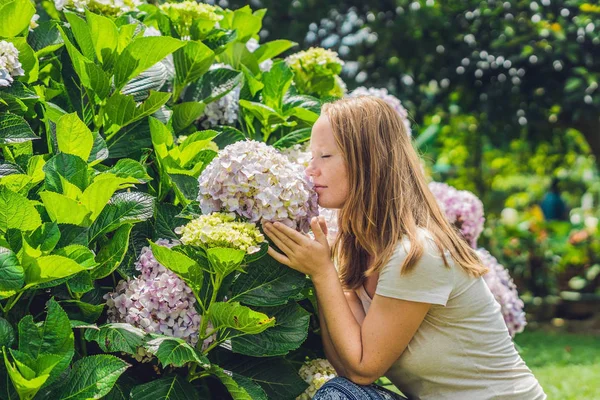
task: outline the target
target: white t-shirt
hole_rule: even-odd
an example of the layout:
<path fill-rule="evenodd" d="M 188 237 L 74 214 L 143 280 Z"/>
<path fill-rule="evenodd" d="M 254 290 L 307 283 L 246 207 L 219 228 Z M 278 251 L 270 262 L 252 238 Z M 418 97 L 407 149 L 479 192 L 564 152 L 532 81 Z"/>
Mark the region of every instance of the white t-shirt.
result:
<path fill-rule="evenodd" d="M 431 308 L 404 352 L 385 374 L 409 399 L 464 400 L 544 400 L 546 396 L 539 384 L 516 350 L 503 319 L 499 306 L 483 279 L 471 277 L 447 255 L 451 268 L 447 268 L 430 234 L 424 230 L 420 230 L 419 235 L 424 244 L 423 256 L 410 272 L 400 275 L 400 269 L 410 245 L 407 239 L 400 242 L 390 260 L 379 273 L 376 295 L 417 302 L 432 303 Z M 372 301 L 362 286 L 357 292 L 366 314 Z"/>

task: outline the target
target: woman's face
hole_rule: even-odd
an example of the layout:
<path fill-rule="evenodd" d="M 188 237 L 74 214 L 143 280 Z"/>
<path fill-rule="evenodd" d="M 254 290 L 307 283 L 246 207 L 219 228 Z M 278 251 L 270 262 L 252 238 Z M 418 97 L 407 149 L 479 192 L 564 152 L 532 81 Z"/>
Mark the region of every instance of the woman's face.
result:
<path fill-rule="evenodd" d="M 326 115 L 321 115 L 315 123 L 311 131 L 310 149 L 312 157 L 306 172 L 310 177 L 315 186 L 315 189 L 318 194 L 318 203 L 321 207 L 333 209 L 337 209 L 341 208 L 348 197 L 349 193 L 349 184 L 346 165 L 341 152 L 336 143 L 331 125 Z"/>

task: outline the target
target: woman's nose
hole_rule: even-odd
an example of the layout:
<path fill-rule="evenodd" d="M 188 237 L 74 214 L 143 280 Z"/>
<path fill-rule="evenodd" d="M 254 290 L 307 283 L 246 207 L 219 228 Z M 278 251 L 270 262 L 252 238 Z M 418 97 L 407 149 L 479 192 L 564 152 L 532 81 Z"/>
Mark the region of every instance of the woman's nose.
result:
<path fill-rule="evenodd" d="M 309 176 L 314 176 L 316 172 L 316 169 L 311 165 L 312 163 L 311 161 L 308 166 L 305 170 L 306 175 Z"/>

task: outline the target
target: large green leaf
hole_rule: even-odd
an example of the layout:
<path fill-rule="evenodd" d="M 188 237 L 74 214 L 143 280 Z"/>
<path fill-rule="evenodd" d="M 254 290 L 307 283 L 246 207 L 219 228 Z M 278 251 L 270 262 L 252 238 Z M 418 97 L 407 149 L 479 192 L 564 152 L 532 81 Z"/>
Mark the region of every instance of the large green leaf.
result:
<path fill-rule="evenodd" d="M 260 63 L 268 59 L 271 59 L 275 57 L 284 52 L 292 47 L 297 46 L 297 43 L 287 40 L 275 40 L 270 42 L 260 44 L 260 47 L 253 53 L 256 57 L 258 62 Z"/>
<path fill-rule="evenodd" d="M 46 354 L 53 354 L 61 356 L 61 361 L 55 366 L 50 374 L 49 383 L 56 379 L 60 374 L 69 364 L 74 354 L 74 335 L 69 322 L 69 319 L 66 313 L 54 299 L 50 299 L 48 303 L 47 315 L 45 321 L 40 324 L 36 324 L 31 315 L 27 315 L 18 323 L 19 341 L 19 350 L 34 359 L 38 359 Z"/>
<path fill-rule="evenodd" d="M 205 104 L 201 102 L 187 102 L 178 104 L 173 107 L 173 111 L 172 118 L 173 128 L 176 133 L 181 131 L 190 125 L 197 119 L 201 116 L 205 108 Z"/>
<path fill-rule="evenodd" d="M 22 266 L 21 266 L 17 257 L 12 251 L 0 247 L 0 276 L 2 277 L 0 280 L 0 291 L 11 291 L 20 289 L 24 283 L 24 272 Z"/>
<path fill-rule="evenodd" d="M 150 91 L 159 91 L 172 77 L 173 73 L 169 64 L 168 66 L 168 61 L 163 60 L 154 65 L 128 81 L 121 91 L 122 94 L 127 95 L 133 95 L 135 101 L 142 101 L 148 98 Z"/>
<path fill-rule="evenodd" d="M 246 273 L 239 276 L 232 286 L 231 300 L 254 306 L 270 306 L 283 305 L 287 303 L 289 299 L 299 294 L 305 286 L 306 282 L 305 275 L 279 263 L 269 256 L 266 256 L 257 261 L 249 264 L 246 268 Z"/>
<path fill-rule="evenodd" d="M 131 186 L 137 180 L 124 178 L 120 178 L 110 173 L 103 173 L 95 178 L 94 182 L 88 186 L 80 197 L 80 201 L 85 207 L 91 211 L 90 220 L 95 220 L 117 190 Z"/>
<path fill-rule="evenodd" d="M 209 313 L 211 322 L 216 329 L 222 328 L 231 329 L 248 334 L 255 335 L 275 326 L 275 318 L 269 317 L 263 313 L 255 311 L 245 306 L 240 305 L 238 302 L 231 302 L 215 302 L 210 305 Z"/>
<path fill-rule="evenodd" d="M 106 171 L 122 178 L 132 178 L 137 179 L 140 183 L 144 183 L 153 179 L 148 175 L 145 167 L 139 162 L 131 159 L 123 158 L 124 159 L 119 159 L 115 165 Z"/>
<path fill-rule="evenodd" d="M 0 145 L 15 144 L 26 142 L 39 139 L 34 133 L 28 123 L 21 117 L 14 114 L 0 113 Z"/>
<path fill-rule="evenodd" d="M 48 222 L 43 224 L 30 234 L 27 240 L 32 247 L 38 248 L 43 252 L 47 253 L 53 250 L 59 241 L 61 236 L 60 231 L 57 224 Z"/>
<path fill-rule="evenodd" d="M 73 68 L 80 80 L 82 85 L 87 88 L 92 89 L 94 94 L 100 99 L 105 99 L 109 93 L 111 88 L 109 77 L 102 69 L 102 68 L 93 62 L 93 46 L 91 43 L 91 36 L 89 39 L 90 43 L 90 47 L 92 54 L 89 58 L 79 52 L 79 51 L 71 42 L 68 35 L 60 27 L 62 37 L 72 62 Z M 78 17 L 73 17 L 77 20 L 81 19 Z M 88 26 L 84 24 L 86 30 Z"/>
<path fill-rule="evenodd" d="M 254 399 L 243 386 L 238 383 L 232 376 L 231 372 L 224 370 L 218 366 L 213 364 L 209 370 L 212 374 L 219 378 L 224 385 L 227 389 L 234 400 L 252 400 Z"/>
<path fill-rule="evenodd" d="M 87 161 L 90 166 L 93 166 L 108 158 L 109 154 L 106 142 L 102 136 L 97 132 L 93 132 L 93 138 L 94 140 L 90 155 Z"/>
<path fill-rule="evenodd" d="M 186 282 L 195 293 L 199 293 L 202 286 L 204 275 L 200 264 L 186 255 L 160 245 L 150 242 L 152 252 L 157 261 L 168 269 L 174 272 Z"/>
<path fill-rule="evenodd" d="M 152 217 L 154 209 L 154 197 L 146 193 L 136 192 L 126 192 L 115 194 L 94 222 L 90 228 L 89 237 L 91 243 L 97 236 L 111 231 L 126 223 L 134 223 L 146 220 Z"/>
<path fill-rule="evenodd" d="M 288 361 L 282 358 L 268 358 L 258 359 L 236 355 L 232 357 L 230 361 L 223 364 L 223 367 L 233 371 L 233 374 L 239 374 L 256 382 L 262 387 L 270 399 L 294 399 L 300 395 L 305 390 L 308 385 L 300 377 L 297 372 L 297 368 Z"/>
<path fill-rule="evenodd" d="M 233 70 L 226 68 L 219 68 L 206 72 L 197 82 L 192 84 L 186 91 L 185 95 L 185 99 L 189 101 L 201 101 L 206 104 L 217 100 L 225 95 L 241 83 L 243 75 L 240 71 Z"/>
<path fill-rule="evenodd" d="M 86 17 L 89 27 L 92 44 L 97 58 L 103 65 L 105 69 L 110 68 L 114 59 L 118 43 L 119 33 L 115 24 L 108 18 L 93 13 L 86 10 Z"/>
<path fill-rule="evenodd" d="M 218 136 L 213 141 L 218 145 L 219 149 L 222 149 L 230 144 L 234 143 L 238 141 L 247 139 L 244 133 L 235 128 L 227 126 L 225 126 L 218 128 L 220 132 Z"/>
<path fill-rule="evenodd" d="M 262 91 L 263 101 L 266 105 L 278 111 L 282 110 L 282 101 L 283 97 L 291 85 L 294 75 L 290 68 L 287 65 L 285 61 L 281 60 L 274 63 L 270 71 L 263 74 L 263 79 L 264 87 Z"/>
<path fill-rule="evenodd" d="M 58 26 L 58 21 L 51 20 L 40 22 L 38 27 L 31 32 L 29 34 L 27 38 L 29 44 L 36 53 L 38 57 L 54 52 L 64 45 Z"/>
<path fill-rule="evenodd" d="M 20 399 L 32 399 L 49 378 L 49 374 L 42 374 L 36 377 L 36 373 L 30 367 L 19 361 L 15 358 L 15 364 L 11 363 L 8 358 L 9 351 L 14 357 L 13 350 L 3 351 L 4 364 L 8 373 L 7 379 L 9 376 L 18 394 Z"/>
<path fill-rule="evenodd" d="M 91 271 L 92 277 L 95 279 L 103 278 L 111 274 L 120 265 L 124 258 L 128 248 L 130 232 L 133 226 L 132 224 L 125 224 L 118 228 L 109 242 L 102 247 L 96 257 L 96 261 L 99 265 Z"/>
<path fill-rule="evenodd" d="M 41 225 L 41 219 L 39 214 L 30 200 L 25 197 L 11 191 L 4 187 L 0 187 L 0 233 L 4 233 L 9 229 L 18 229 L 22 231 L 30 231 L 35 229 Z"/>
<path fill-rule="evenodd" d="M 244 271 L 241 266 L 246 254 L 244 251 L 238 249 L 226 248 L 220 248 L 209 248 L 207 251 L 207 255 L 212 271 L 218 276 L 223 278 L 235 271 Z"/>
<path fill-rule="evenodd" d="M 183 195 L 186 199 L 191 201 L 198 199 L 199 187 L 197 177 L 185 170 L 181 170 L 175 173 L 169 173 L 169 177 L 177 187 L 177 188 Z"/>
<path fill-rule="evenodd" d="M 285 122 L 284 117 L 280 115 L 277 111 L 270 107 L 261 103 L 244 100 L 239 101 L 241 107 L 255 117 L 258 118 L 262 125 L 265 126 L 282 123 Z"/>
<path fill-rule="evenodd" d="M 162 37 L 139 37 L 130 42 L 123 51 L 117 58 L 115 66 L 115 85 L 118 89 L 122 88 L 125 83 L 138 74 L 147 69 L 178 49 L 184 46 L 185 42 L 179 40 L 174 38 L 161 36 Z"/>
<path fill-rule="evenodd" d="M 59 224 L 71 224 L 79 226 L 89 226 L 91 211 L 84 205 L 78 201 L 56 192 L 44 191 L 39 193 L 41 199 L 51 220 Z"/>
<path fill-rule="evenodd" d="M 167 239 L 179 239 L 178 235 L 174 233 L 174 229 L 187 223 L 186 219 L 179 217 L 181 209 L 169 203 L 159 203 L 156 208 L 154 218 L 154 239 L 162 238 Z"/>
<path fill-rule="evenodd" d="M 14 330 L 11 324 L 5 319 L 0 317 L 0 348 L 5 347 L 10 348 L 14 342 L 15 336 Z"/>
<path fill-rule="evenodd" d="M 133 355 L 137 354 L 138 348 L 142 346 L 145 340 L 146 332 L 139 328 L 133 326 L 127 323 L 110 323 L 97 328 L 88 328 L 85 332 L 85 339 L 88 341 L 93 341 L 97 342 L 102 351 L 109 352 L 122 352 Z"/>
<path fill-rule="evenodd" d="M 62 391 L 58 397 L 62 400 L 81 400 L 93 398 L 98 399 L 109 393 L 119 377 L 130 365 L 118 358 L 110 355 L 103 354 L 83 358 L 74 363 L 64 384 Z"/>
<path fill-rule="evenodd" d="M 95 62 L 95 54 L 93 41 L 89 25 L 85 20 L 76 14 L 68 11 L 64 13 L 69 24 L 74 37 L 85 58 L 91 62 Z"/>
<path fill-rule="evenodd" d="M 308 326 L 310 318 L 310 314 L 294 302 L 290 302 L 287 306 L 273 307 L 257 308 L 258 312 L 263 312 L 274 316 L 275 322 L 273 327 L 258 334 L 241 336 L 232 339 L 232 349 L 234 352 L 257 357 L 262 357 L 284 355 L 290 351 L 298 348 L 307 339 Z"/>
<path fill-rule="evenodd" d="M 26 287 L 29 287 L 59 279 L 64 278 L 85 270 L 83 266 L 71 259 L 63 256 L 52 254 L 54 255 L 42 256 L 38 258 L 31 264 L 26 266 L 25 275 L 25 279 Z"/>
<path fill-rule="evenodd" d="M 0 3 L 0 37 L 14 37 L 28 28 L 31 18 L 35 13 L 35 9 L 32 3 L 28 0 L 2 0 Z"/>
<path fill-rule="evenodd" d="M 303 128 L 293 131 L 279 139 L 272 145 L 275 147 L 281 149 L 287 148 L 299 143 L 302 143 L 310 139 L 311 132 L 311 128 Z"/>
<path fill-rule="evenodd" d="M 56 125 L 56 135 L 58 147 L 61 152 L 77 156 L 84 160 L 89 158 L 94 142 L 94 138 L 91 131 L 89 129 L 80 119 L 77 115 L 77 113 L 72 113 L 61 116 Z"/>
<path fill-rule="evenodd" d="M 130 399 L 133 400 L 196 400 L 200 398 L 195 388 L 184 379 L 177 375 L 173 375 L 155 380 L 135 387 L 131 390 Z"/>
<path fill-rule="evenodd" d="M 171 95 L 171 93 L 150 91 L 150 97 L 141 104 L 137 106 L 133 96 L 129 95 L 124 95 L 117 93 L 113 94 L 107 101 L 105 108 L 105 115 L 107 119 L 106 125 L 106 131 L 109 135 L 115 133 L 123 127 L 150 115 L 154 113 L 168 101 Z"/>
<path fill-rule="evenodd" d="M 64 153 L 59 153 L 46 162 L 42 169 L 45 174 L 45 184 L 47 189 L 60 193 L 64 193 L 61 177 L 62 177 L 72 184 L 76 186 L 82 191 L 88 186 L 88 165 L 84 160 L 76 156 Z"/>
<path fill-rule="evenodd" d="M 161 363 L 163 367 L 171 366 L 181 367 L 188 363 L 198 363 L 203 369 L 207 369 L 210 365 L 210 361 L 199 351 L 184 340 L 180 338 L 165 336 L 158 336 L 144 343 L 145 350 L 156 356 Z"/>
<path fill-rule="evenodd" d="M 177 50 L 173 55 L 173 59 L 176 73 L 175 82 L 176 88 L 175 93 L 178 94 L 188 84 L 195 81 L 207 71 L 213 62 L 215 55 L 212 50 L 200 41 L 188 41 L 185 46 Z"/>

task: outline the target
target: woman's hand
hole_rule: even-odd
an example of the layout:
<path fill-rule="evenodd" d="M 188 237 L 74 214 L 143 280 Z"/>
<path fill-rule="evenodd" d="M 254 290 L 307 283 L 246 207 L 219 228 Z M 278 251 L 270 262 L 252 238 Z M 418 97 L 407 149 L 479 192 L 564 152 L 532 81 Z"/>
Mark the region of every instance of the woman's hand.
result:
<path fill-rule="evenodd" d="M 327 227 L 324 218 L 320 217 L 315 217 L 311 219 L 311 227 L 315 237 L 314 240 L 278 222 L 265 224 L 264 229 L 265 233 L 271 240 L 284 254 L 277 252 L 273 247 L 269 247 L 268 252 L 275 260 L 296 270 L 312 277 L 323 272 L 329 272 L 329 268 L 334 268 L 331 259 L 331 251 L 327 239 Z"/>

